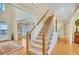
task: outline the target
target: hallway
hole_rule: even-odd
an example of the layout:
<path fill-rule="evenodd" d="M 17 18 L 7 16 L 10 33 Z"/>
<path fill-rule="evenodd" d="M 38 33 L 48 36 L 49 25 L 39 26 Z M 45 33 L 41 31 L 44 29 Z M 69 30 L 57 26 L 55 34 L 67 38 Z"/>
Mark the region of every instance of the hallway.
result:
<path fill-rule="evenodd" d="M 53 49 L 51 54 L 56 55 L 79 55 L 79 44 L 73 43 L 71 46 L 69 43 L 66 39 L 59 39 L 57 43 L 56 44 L 55 48 Z"/>
<path fill-rule="evenodd" d="M 57 4 L 59 3 L 54 4 L 52 3 L 48 4 L 50 3 L 43 4 L 29 3 L 31 4 L 23 3 L 24 4 L 18 3 L 20 4 L 15 3 L 11 4 L 11 3 L 9 4 L 3 3 L 1 4 L 2 8 L 1 6 L 0 21 L 0 43 L 3 41 L 8 41 L 12 43 L 8 43 L 8 42 L 4 44 L 0 44 L 1 46 L 0 51 L 1 51 L 1 55 L 2 55 L 10 51 L 12 51 L 20 47 L 22 48 L 15 51 L 17 52 L 13 52 L 9 54 L 14 55 L 28 55 L 26 54 L 31 55 L 29 54 L 34 55 L 51 55 L 49 54 L 56 55 L 68 55 L 79 54 L 79 44 L 73 43 L 71 42 L 76 41 L 78 41 L 79 43 L 79 15 L 78 17 L 79 13 L 79 3 L 75 4 L 76 3 L 69 4 L 71 3 L 63 4 L 61 3 Z M 67 39 L 68 40 L 64 39 L 60 39 L 58 38 L 63 38 L 66 37 Z M 75 32 L 75 37 L 74 35 Z M 72 43 L 71 45 L 69 44 Z M 76 24 L 75 22 L 76 20 Z M 15 43 L 16 41 L 16 45 Z M 6 46 L 7 44 L 7 48 Z"/>

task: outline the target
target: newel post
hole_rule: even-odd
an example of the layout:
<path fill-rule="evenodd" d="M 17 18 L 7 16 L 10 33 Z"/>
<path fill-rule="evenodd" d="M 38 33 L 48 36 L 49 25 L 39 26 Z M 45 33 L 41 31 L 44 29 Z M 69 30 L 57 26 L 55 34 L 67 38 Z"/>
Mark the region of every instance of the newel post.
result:
<path fill-rule="evenodd" d="M 17 38 L 18 46 L 21 46 L 21 38 L 19 33 L 18 35 L 18 40 Z"/>
<path fill-rule="evenodd" d="M 45 51 L 46 43 L 45 45 L 46 39 L 46 34 L 44 33 L 42 33 L 42 54 L 45 55 Z"/>
<path fill-rule="evenodd" d="M 29 32 L 27 32 L 26 35 L 26 52 L 28 55 L 29 43 Z"/>

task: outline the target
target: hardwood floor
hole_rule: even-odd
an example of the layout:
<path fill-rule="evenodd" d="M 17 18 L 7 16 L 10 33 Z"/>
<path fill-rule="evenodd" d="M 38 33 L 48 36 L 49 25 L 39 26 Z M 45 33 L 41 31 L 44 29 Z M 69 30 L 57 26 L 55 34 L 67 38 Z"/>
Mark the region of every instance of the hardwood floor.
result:
<path fill-rule="evenodd" d="M 51 55 L 79 55 L 79 44 L 73 43 L 71 46 L 69 43 L 66 39 L 59 39 L 57 43 L 56 44 L 55 48 L 52 50 Z M 10 54 L 11 55 L 28 55 L 26 53 L 26 49 L 22 47 L 22 48 L 15 51 Z M 15 41 L 4 41 L 7 43 L 8 42 L 15 43 Z M 29 55 L 31 55 L 30 53 Z M 0 41 L 0 43 L 1 43 L 1 42 Z M 18 44 L 19 44 L 19 43 L 18 42 Z"/>
<path fill-rule="evenodd" d="M 79 55 L 79 44 L 73 43 L 71 46 L 69 43 L 66 39 L 59 39 L 55 47 L 52 51 L 51 55 Z"/>
<path fill-rule="evenodd" d="M 22 49 L 19 49 L 16 51 L 10 54 L 11 55 L 24 55 L 26 53 L 26 49 L 24 48 L 20 48 Z"/>
<path fill-rule="evenodd" d="M 73 43 L 71 46 L 69 43 L 66 39 L 59 39 L 55 47 L 52 51 L 51 55 L 79 55 L 79 44 Z M 26 50 L 27 49 L 23 48 L 21 49 L 20 49 L 14 53 L 12 54 L 17 55 L 28 55 L 26 54 Z M 31 55 L 30 53 L 29 55 Z"/>

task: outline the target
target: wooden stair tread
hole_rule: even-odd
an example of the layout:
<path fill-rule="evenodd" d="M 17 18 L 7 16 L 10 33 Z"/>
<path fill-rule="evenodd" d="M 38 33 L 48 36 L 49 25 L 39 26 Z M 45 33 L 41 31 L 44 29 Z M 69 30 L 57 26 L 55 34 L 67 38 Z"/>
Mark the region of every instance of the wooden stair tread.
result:
<path fill-rule="evenodd" d="M 31 40 L 39 43 L 42 43 L 42 40 L 36 39 L 35 40 Z M 51 40 L 47 41 L 46 39 L 46 43 L 47 45 L 50 41 Z"/>
<path fill-rule="evenodd" d="M 42 38 L 42 33 L 45 32 L 46 34 L 46 43 L 45 41 L 46 45 L 46 50 L 45 48 L 46 55 L 48 52 L 48 50 L 49 46 L 48 48 L 50 41 L 51 41 L 49 37 L 51 37 L 49 35 L 50 31 L 49 33 L 49 27 L 51 20 L 46 20 L 46 21 L 43 26 L 41 30 L 36 38 L 37 39 L 32 40 L 29 50 L 29 52 L 30 52 L 37 55 L 42 55 L 42 41 L 43 43 Z"/>
<path fill-rule="evenodd" d="M 38 39 L 42 40 L 42 38 L 43 37 L 39 36 L 35 38 Z M 48 40 L 49 39 L 46 35 L 46 40 Z"/>
<path fill-rule="evenodd" d="M 36 55 L 42 55 L 42 50 L 41 49 L 37 49 L 37 48 L 31 46 L 29 49 L 29 52 L 34 53 Z"/>
<path fill-rule="evenodd" d="M 31 46 L 36 47 L 42 49 L 42 45 L 38 44 L 34 43 L 36 44 L 32 43 Z M 48 49 L 48 46 L 46 44 L 46 49 Z"/>
<path fill-rule="evenodd" d="M 39 49 L 34 47 L 30 47 L 29 49 L 29 53 L 31 53 L 35 55 L 42 55 L 42 49 Z M 46 56 L 48 52 L 48 51 L 49 50 L 45 50 Z"/>

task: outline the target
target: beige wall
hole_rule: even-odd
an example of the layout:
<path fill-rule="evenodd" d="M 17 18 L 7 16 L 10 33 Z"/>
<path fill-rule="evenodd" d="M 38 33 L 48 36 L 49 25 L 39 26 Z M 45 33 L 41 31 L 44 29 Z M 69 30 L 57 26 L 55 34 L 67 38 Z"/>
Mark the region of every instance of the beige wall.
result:
<path fill-rule="evenodd" d="M 13 33 L 14 34 L 14 38 L 17 39 L 18 38 L 17 33 L 18 32 L 17 27 L 17 21 L 16 20 L 19 20 L 17 19 L 15 20 L 15 15 L 14 9 L 13 9 L 11 4 L 6 4 L 6 9 L 4 13 L 0 14 L 0 18 L 4 18 L 7 19 L 9 32 L 10 34 Z M 26 7 L 22 6 L 23 7 L 26 9 L 26 13 L 27 11 L 31 13 L 32 13 L 32 15 L 36 16 L 36 20 L 32 20 L 36 23 L 37 25 L 37 23 L 42 17 L 49 8 L 45 6 L 39 5 L 37 6 L 40 8 L 35 8 L 32 6 L 33 7 L 29 6 Z M 49 15 L 50 17 L 52 14 L 51 10 L 49 10 L 49 12 L 45 18 L 44 17 L 45 21 Z M 40 24 L 39 28 L 41 26 Z M 37 31 L 39 29 L 38 27 Z M 28 17 L 28 16 L 27 15 L 27 17 Z M 43 21 L 44 21 L 44 20 L 43 19 Z"/>
<path fill-rule="evenodd" d="M 15 5 L 22 9 L 28 13 L 29 13 L 35 16 L 37 18 L 34 20 L 33 21 L 36 25 L 37 23 L 45 13 L 49 8 L 45 5 L 41 4 L 43 5 L 39 4 L 38 3 L 38 8 L 35 7 L 31 4 L 25 4 L 27 6 L 24 6 L 24 4 L 14 4 Z M 50 10 L 51 15 L 52 13 L 52 11 Z M 27 15 L 27 17 L 28 17 L 28 16 Z"/>
<path fill-rule="evenodd" d="M 72 31 L 72 41 L 74 41 L 74 33 L 76 30 L 75 22 L 78 18 L 79 20 L 79 9 L 78 9 L 71 20 L 73 21 L 71 21 L 72 27 L 71 25 L 72 29 L 71 33 Z"/>
<path fill-rule="evenodd" d="M 36 39 L 36 38 L 38 34 L 42 28 L 44 24 L 48 17 L 52 15 L 50 12 L 50 9 L 49 11 L 45 17 L 44 17 L 40 23 L 40 25 L 39 23 L 33 31 L 32 31 L 31 35 L 31 39 L 34 39 L 32 40 Z"/>
<path fill-rule="evenodd" d="M 20 8 L 21 10 L 19 11 L 26 11 L 26 12 L 31 14 L 35 16 L 36 18 L 37 19 L 33 19 L 32 21 L 32 23 L 33 21 L 35 26 L 38 22 L 43 16 L 49 8 L 47 6 L 43 6 L 40 4 L 39 3 L 38 8 L 33 8 L 35 7 L 31 4 L 26 4 L 26 6 L 25 6 L 22 4 L 17 4 L 15 5 L 14 3 L 13 7 L 14 5 Z M 32 32 L 33 34 L 33 37 L 32 38 L 36 36 L 39 31 L 40 31 L 45 21 L 46 19 L 47 21 L 48 16 L 51 16 L 52 14 L 52 10 L 49 10 L 48 14 L 46 16 L 43 20 L 41 24 L 40 24 L 38 28 L 37 28 Z M 36 34 L 34 35 L 35 32 Z M 20 17 L 22 17 L 21 15 Z M 28 15 L 27 17 L 29 17 Z M 18 20 L 17 18 L 16 20 Z"/>
<path fill-rule="evenodd" d="M 14 36 L 14 39 L 17 39 L 16 30 L 16 23 L 14 22 L 16 22 L 14 18 L 14 13 L 11 5 L 6 4 L 6 7 L 4 12 L 2 13 L 0 18 L 2 19 L 3 18 L 7 20 L 8 26 L 8 31 L 11 35 L 13 32 Z"/>
<path fill-rule="evenodd" d="M 75 22 L 78 18 L 79 20 L 79 8 L 75 13 L 72 18 L 66 21 L 65 22 L 66 27 L 65 28 L 66 32 L 66 36 L 65 36 L 69 41 L 71 45 L 73 41 L 74 43 L 74 33 L 76 30 Z"/>
<path fill-rule="evenodd" d="M 65 21 L 61 20 L 59 20 L 58 19 L 57 24 L 58 36 L 60 38 L 65 38 L 66 36 L 66 29 L 65 31 L 66 28 Z"/>
<path fill-rule="evenodd" d="M 75 20 L 79 19 L 79 9 L 78 9 L 73 16 L 67 23 L 67 38 L 69 41 L 71 45 L 72 43 L 73 41 L 74 43 L 74 33 L 76 30 L 75 24 Z"/>

